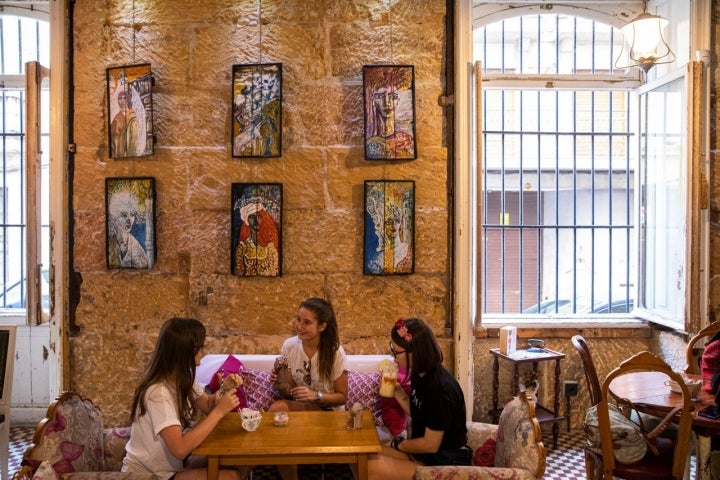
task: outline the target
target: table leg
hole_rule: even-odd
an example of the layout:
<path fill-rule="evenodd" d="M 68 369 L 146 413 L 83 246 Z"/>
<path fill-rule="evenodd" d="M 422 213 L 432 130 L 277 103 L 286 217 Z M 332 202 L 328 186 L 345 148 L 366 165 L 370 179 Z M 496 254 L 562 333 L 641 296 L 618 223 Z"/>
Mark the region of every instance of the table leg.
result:
<path fill-rule="evenodd" d="M 711 478 L 710 469 L 710 463 L 709 463 L 711 448 L 711 437 L 699 435 L 697 437 L 697 455 L 696 476 L 697 480 L 708 480 Z"/>
<path fill-rule="evenodd" d="M 219 474 L 219 456 L 207 456 L 208 463 L 207 468 L 207 480 L 218 480 Z"/>
<path fill-rule="evenodd" d="M 556 359 L 555 371 L 554 394 L 554 403 L 553 414 L 556 419 L 559 415 L 560 407 L 560 389 L 561 383 L 560 378 L 561 374 L 560 359 Z M 554 420 L 552 429 L 553 433 L 553 449 L 555 450 L 557 447 L 557 443 L 559 435 L 559 423 Z"/>
<path fill-rule="evenodd" d="M 358 475 L 357 480 L 368 480 L 368 467 L 367 463 L 368 457 L 366 454 L 358 454 L 357 459 L 357 473 Z"/>
<path fill-rule="evenodd" d="M 498 423 L 497 422 L 499 416 L 497 412 L 499 400 L 498 389 L 499 391 L 499 360 L 497 356 L 493 356 L 493 378 L 492 409 L 491 414 L 493 418 L 494 423 Z"/>

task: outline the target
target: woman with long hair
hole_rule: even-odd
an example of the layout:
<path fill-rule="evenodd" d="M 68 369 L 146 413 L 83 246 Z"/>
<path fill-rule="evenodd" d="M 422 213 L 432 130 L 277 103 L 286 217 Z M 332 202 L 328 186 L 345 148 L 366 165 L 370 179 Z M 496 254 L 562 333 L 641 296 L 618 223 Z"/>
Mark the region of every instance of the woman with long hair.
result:
<path fill-rule="evenodd" d="M 458 382 L 442 365 L 443 355 L 437 340 L 429 325 L 420 318 L 400 319 L 393 326 L 390 333 L 390 350 L 397 364 L 410 372 L 410 393 L 409 397 L 400 384 L 396 384 L 395 397 L 402 408 L 410 415 L 412 425 L 410 438 L 396 437 L 379 454 L 370 456 L 368 464 L 369 477 L 375 480 L 390 479 L 412 479 L 417 465 L 470 465 L 473 451 L 467 445 L 466 410 L 464 396 Z"/>
<path fill-rule="evenodd" d="M 174 317 L 166 321 L 161 328 L 149 367 L 134 393 L 130 416 L 132 423 L 131 437 L 126 446 L 126 455 L 123 461 L 122 472 L 152 473 L 162 480 L 206 480 L 207 468 L 185 468 L 184 462 L 195 448 L 205 439 L 224 416 L 240 404 L 234 386 L 223 383 L 223 387 L 213 396 L 207 395 L 195 381 L 195 370 L 203 355 L 206 330 L 203 324 L 195 319 Z M 234 469 L 220 471 L 220 480 L 240 480 L 246 474 Z M 207 414 L 198 424 L 193 424 L 197 410 Z M 224 381 L 232 383 L 236 381 L 233 377 Z"/>

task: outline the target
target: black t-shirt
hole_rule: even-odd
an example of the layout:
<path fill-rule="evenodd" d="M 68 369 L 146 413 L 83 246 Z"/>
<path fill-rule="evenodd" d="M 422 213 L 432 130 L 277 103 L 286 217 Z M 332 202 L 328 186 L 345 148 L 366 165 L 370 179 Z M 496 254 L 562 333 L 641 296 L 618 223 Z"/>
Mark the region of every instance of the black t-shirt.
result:
<path fill-rule="evenodd" d="M 410 405 L 412 424 L 412 438 L 424 437 L 426 427 L 433 430 L 445 432 L 441 443 L 440 450 L 454 450 L 462 447 L 467 444 L 466 410 L 463 393 L 458 382 L 444 367 L 440 366 L 429 371 L 422 377 L 413 372 L 411 379 Z"/>

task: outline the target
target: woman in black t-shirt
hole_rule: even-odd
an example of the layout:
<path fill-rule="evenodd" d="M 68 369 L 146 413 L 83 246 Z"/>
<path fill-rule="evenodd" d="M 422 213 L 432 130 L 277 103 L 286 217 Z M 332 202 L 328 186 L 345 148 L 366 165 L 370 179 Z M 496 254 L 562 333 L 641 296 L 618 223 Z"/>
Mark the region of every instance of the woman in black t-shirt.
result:
<path fill-rule="evenodd" d="M 395 398 L 403 409 L 410 414 L 412 425 L 410 438 L 397 437 L 378 454 L 368 458 L 369 477 L 375 480 L 388 479 L 412 479 L 417 465 L 471 465 L 472 450 L 467 446 L 466 410 L 463 392 L 454 377 L 442 366 L 443 356 L 436 338 L 427 323 L 418 318 L 398 319 L 391 330 L 390 349 L 398 365 L 410 372 L 410 395 L 397 383 L 395 390 Z"/>

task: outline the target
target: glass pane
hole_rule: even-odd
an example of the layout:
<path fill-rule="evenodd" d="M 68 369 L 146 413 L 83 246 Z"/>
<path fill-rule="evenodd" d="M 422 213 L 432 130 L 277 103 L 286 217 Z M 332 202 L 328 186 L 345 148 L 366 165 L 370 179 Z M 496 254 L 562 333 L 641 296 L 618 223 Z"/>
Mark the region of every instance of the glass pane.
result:
<path fill-rule="evenodd" d="M 540 14 L 516 17 L 493 23 L 474 30 L 474 60 L 481 60 L 484 73 L 527 74 L 551 75 L 556 74 L 608 74 L 617 73 L 614 63 L 621 50 L 624 36 L 618 29 L 586 19 L 565 14 Z"/>
<path fill-rule="evenodd" d="M 642 294 L 645 307 L 669 318 L 684 318 L 684 291 L 686 266 L 685 259 L 686 190 L 687 178 L 686 158 L 687 146 L 685 115 L 678 113 L 685 111 L 686 97 L 685 79 L 681 78 L 640 96 L 643 131 L 641 137 L 643 151 L 643 181 L 645 188 L 642 203 L 644 215 L 644 276 L 645 282 Z"/>

